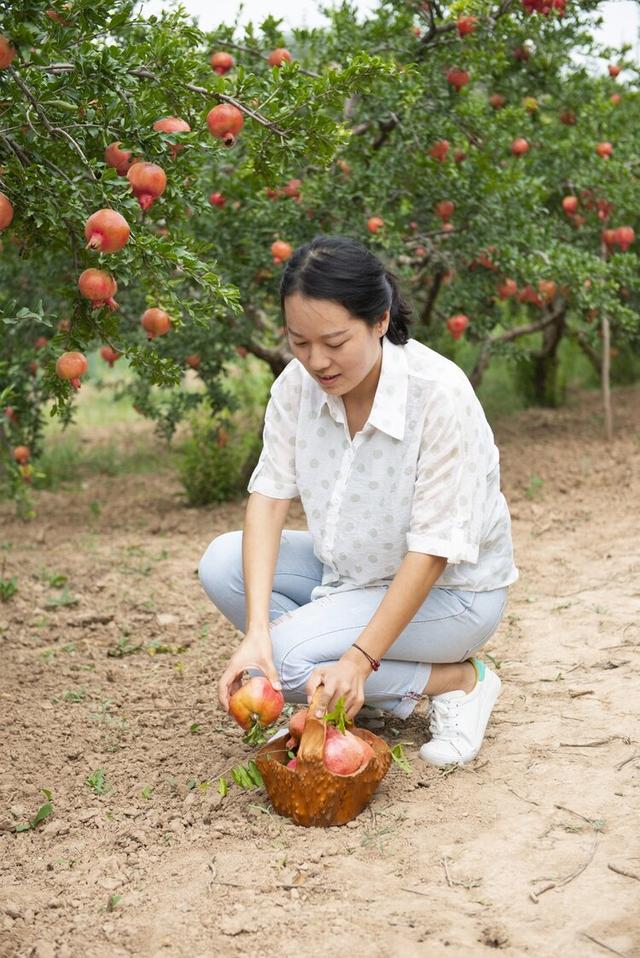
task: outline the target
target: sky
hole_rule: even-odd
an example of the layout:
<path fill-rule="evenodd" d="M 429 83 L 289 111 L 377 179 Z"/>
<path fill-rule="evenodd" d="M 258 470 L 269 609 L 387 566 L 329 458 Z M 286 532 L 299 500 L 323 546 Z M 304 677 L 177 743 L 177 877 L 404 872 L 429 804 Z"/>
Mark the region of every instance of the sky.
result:
<path fill-rule="evenodd" d="M 245 0 L 240 23 L 253 22 L 258 23 L 270 14 L 285 21 L 285 25 L 293 27 L 321 25 L 324 21 L 319 11 L 319 4 L 310 0 Z M 640 60 L 640 4 L 635 0 L 612 0 L 602 5 L 601 12 L 604 18 L 604 25 L 598 36 L 599 41 L 617 48 L 624 42 L 634 41 L 636 58 Z M 182 0 L 183 6 L 198 19 L 202 30 L 214 29 L 220 22 L 232 23 L 241 4 L 240 0 L 226 0 L 222 4 L 206 0 Z M 169 5 L 165 0 L 143 0 L 143 8 L 146 13 L 155 13 Z M 355 5 L 363 14 L 377 5 L 377 0 L 355 0 Z"/>

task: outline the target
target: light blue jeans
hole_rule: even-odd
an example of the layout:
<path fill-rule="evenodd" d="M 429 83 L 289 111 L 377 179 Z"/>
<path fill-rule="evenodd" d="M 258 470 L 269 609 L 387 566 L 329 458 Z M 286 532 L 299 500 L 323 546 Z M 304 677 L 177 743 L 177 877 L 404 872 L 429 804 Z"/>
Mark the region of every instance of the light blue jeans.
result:
<path fill-rule="evenodd" d="M 357 589 L 310 600 L 311 590 L 322 582 L 323 564 L 314 554 L 311 534 L 307 532 L 287 530 L 282 533 L 280 549 L 275 571 L 269 613 L 274 664 L 281 677 L 283 693 L 288 702 L 307 703 L 305 685 L 312 671 L 320 664 L 335 663 L 358 638 L 373 616 L 385 595 L 387 586 Z M 366 704 L 382 708 L 400 718 L 408 717 L 421 697 L 429 679 L 432 663 L 454 663 L 463 661 L 482 647 L 498 627 L 506 606 L 507 588 L 478 592 L 434 587 L 411 621 L 388 650 L 378 671 L 371 674 L 365 684 Z M 242 531 L 232 531 L 219 536 L 210 543 L 199 564 L 200 581 L 212 602 L 237 629 L 245 633 L 245 596 L 242 563 Z"/>

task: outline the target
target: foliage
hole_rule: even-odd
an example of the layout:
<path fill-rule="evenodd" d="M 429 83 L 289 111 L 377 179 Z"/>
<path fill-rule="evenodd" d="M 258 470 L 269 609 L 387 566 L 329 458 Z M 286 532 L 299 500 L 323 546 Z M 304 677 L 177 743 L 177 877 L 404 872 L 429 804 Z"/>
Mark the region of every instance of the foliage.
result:
<path fill-rule="evenodd" d="M 266 362 L 273 376 L 293 355 L 279 317 L 277 289 L 281 266 L 269 254 L 276 238 L 295 246 L 319 232 L 347 233 L 370 245 L 398 274 L 415 307 L 414 337 L 463 362 L 476 387 L 494 357 L 513 362 L 524 390 L 537 402 L 562 402 L 561 344 L 570 339 L 601 372 L 602 333 L 609 324 L 620 367 L 631 371 L 640 340 L 637 242 L 617 242 L 615 229 L 637 229 L 639 73 L 629 54 L 597 49 L 593 38 L 599 3 L 588 0 L 533 12 L 517 1 L 456 0 L 441 4 L 387 0 L 361 22 L 348 2 L 335 7 L 325 28 L 291 30 L 272 16 L 243 32 L 226 25 L 205 36 L 180 10 L 143 18 L 130 0 L 75 0 L 70 4 L 28 0 L 19 5 L 0 0 L 4 32 L 18 52 L 11 66 L 0 70 L 0 189 L 13 204 L 14 220 L 3 232 L 0 295 L 0 436 L 6 483 L 30 515 L 26 486 L 36 477 L 31 461 L 14 461 L 13 450 L 23 444 L 37 458 L 47 411 L 66 423 L 73 417 L 72 386 L 55 374 L 55 360 L 65 351 L 107 346 L 125 355 L 135 376 L 123 389 L 168 438 L 185 415 L 193 424 L 193 441 L 185 447 L 183 474 L 190 502 L 232 494 L 257 448 L 240 434 L 254 426 L 230 419 L 237 412 L 229 379 L 230 359 L 241 369 L 248 352 Z M 105 163 L 104 148 L 117 140 L 135 156 L 163 166 L 169 182 L 165 193 L 143 212 L 124 177 Z M 131 225 L 132 237 L 120 251 L 106 254 L 84 249 L 84 222 L 103 206 L 117 209 Z M 118 282 L 120 310 L 92 309 L 76 288 L 79 273 L 91 265 L 110 271 Z M 209 135 L 204 116 L 220 102 L 238 104 L 246 120 L 231 150 Z M 168 334 L 146 341 L 139 317 L 151 305 L 168 311 L 172 325 Z M 190 133 L 157 133 L 152 124 L 168 114 L 188 121 Z M 207 64 L 211 51 L 232 52 L 236 66 L 220 77 Z M 287 45 L 294 60 L 274 69 L 265 61 L 268 50 Z M 461 339 L 453 338 L 446 321 L 460 312 L 470 319 Z M 184 389 L 187 366 L 196 368 L 202 390 Z M 384 221 L 375 234 L 366 225 L 373 215 Z M 575 209 L 562 208 L 567 197 L 575 198 Z M 599 147 L 612 143 L 610 159 Z"/>

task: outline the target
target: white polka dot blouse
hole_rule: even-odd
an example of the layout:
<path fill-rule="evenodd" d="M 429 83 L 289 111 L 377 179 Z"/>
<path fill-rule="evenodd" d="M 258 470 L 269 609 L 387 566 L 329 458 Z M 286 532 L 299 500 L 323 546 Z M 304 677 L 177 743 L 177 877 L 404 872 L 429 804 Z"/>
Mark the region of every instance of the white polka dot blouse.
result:
<path fill-rule="evenodd" d="M 519 577 L 514 563 L 509 510 L 500 488 L 499 453 L 481 405 L 466 375 L 457 365 L 414 339 L 399 347 L 384 337 L 381 373 L 370 414 L 363 428 L 352 439 L 342 398 L 326 393 L 295 358 L 273 383 L 266 412 L 261 456 L 248 484 L 248 491 L 279 499 L 300 497 L 316 553 L 324 568 L 322 582 L 311 594 L 311 600 L 340 591 L 390 584 L 408 550 L 447 558 L 449 562 L 435 586 L 482 592 L 508 586 Z"/>

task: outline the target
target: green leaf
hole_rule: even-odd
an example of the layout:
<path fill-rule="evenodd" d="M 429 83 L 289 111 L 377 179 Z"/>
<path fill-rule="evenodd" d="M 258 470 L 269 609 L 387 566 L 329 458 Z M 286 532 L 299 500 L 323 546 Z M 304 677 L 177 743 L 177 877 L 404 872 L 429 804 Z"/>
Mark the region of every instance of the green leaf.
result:
<path fill-rule="evenodd" d="M 411 764 L 409 762 L 404 753 L 402 743 L 398 743 L 390 749 L 392 760 L 407 774 L 411 774 L 412 770 Z"/>
<path fill-rule="evenodd" d="M 353 724 L 346 714 L 345 707 L 344 697 L 340 697 L 337 702 L 335 708 L 324 716 L 324 721 L 334 726 L 343 734 L 347 731 L 347 725 Z"/>
<path fill-rule="evenodd" d="M 228 781 L 224 777 L 220 777 L 218 782 L 217 789 L 218 793 L 223 797 L 227 796 L 229 785 Z"/>

